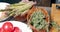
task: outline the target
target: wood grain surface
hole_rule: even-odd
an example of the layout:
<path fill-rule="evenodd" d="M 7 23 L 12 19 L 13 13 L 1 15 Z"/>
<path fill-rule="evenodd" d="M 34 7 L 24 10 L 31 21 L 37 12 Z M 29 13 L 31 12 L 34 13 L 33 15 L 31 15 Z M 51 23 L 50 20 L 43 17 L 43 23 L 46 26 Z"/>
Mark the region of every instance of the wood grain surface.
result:
<path fill-rule="evenodd" d="M 52 4 L 51 16 L 51 19 L 58 23 L 59 26 L 60 24 L 60 9 L 56 9 L 56 5 L 60 5 L 60 4 Z"/>
<path fill-rule="evenodd" d="M 55 22 L 59 25 L 60 25 L 60 9 L 56 9 L 56 5 L 59 5 L 60 7 L 60 4 L 52 4 L 51 16 L 51 20 Z M 51 27 L 50 32 L 60 32 L 57 28 L 53 27 Z"/>

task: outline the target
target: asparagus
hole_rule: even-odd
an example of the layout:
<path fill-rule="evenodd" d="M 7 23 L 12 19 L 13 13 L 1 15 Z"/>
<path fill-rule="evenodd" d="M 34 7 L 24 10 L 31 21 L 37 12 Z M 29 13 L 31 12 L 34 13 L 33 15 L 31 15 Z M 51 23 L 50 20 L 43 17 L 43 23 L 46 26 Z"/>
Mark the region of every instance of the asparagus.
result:
<path fill-rule="evenodd" d="M 17 9 L 16 14 L 17 15 L 18 15 L 31 8 L 33 4 L 33 3 L 30 2 L 28 3 L 27 4 L 16 8 Z"/>
<path fill-rule="evenodd" d="M 11 4 L 11 7 L 9 8 L 15 8 L 26 4 L 28 3 L 20 2 L 19 3 Z"/>
<path fill-rule="evenodd" d="M 14 8 L 13 11 L 12 11 L 9 13 L 11 17 L 13 14 L 18 15 L 22 13 L 26 10 L 30 9 L 32 7 L 33 3 L 34 2 L 30 2 L 26 4 L 25 5 Z"/>

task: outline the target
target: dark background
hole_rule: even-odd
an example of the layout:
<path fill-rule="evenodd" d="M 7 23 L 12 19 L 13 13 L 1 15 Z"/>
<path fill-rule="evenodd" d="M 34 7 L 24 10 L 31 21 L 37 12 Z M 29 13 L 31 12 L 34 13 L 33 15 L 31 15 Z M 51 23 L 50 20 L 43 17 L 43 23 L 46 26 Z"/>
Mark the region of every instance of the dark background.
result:
<path fill-rule="evenodd" d="M 56 3 L 56 0 L 29 0 L 32 1 L 36 1 L 38 3 L 35 5 L 42 6 L 51 7 L 52 3 Z M 6 2 L 11 4 L 20 2 L 22 0 L 0 0 L 0 2 Z"/>
<path fill-rule="evenodd" d="M 11 4 L 20 2 L 22 0 L 0 0 L 0 2 L 6 2 Z"/>

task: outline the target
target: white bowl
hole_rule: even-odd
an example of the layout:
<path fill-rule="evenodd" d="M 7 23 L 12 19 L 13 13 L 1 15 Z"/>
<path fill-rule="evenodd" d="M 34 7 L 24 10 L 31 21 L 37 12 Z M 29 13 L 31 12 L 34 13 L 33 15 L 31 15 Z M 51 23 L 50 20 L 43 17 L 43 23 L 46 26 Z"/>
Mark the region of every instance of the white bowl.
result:
<path fill-rule="evenodd" d="M 15 21 L 8 21 L 11 22 L 12 23 L 14 27 L 19 27 L 22 31 L 23 32 L 32 32 L 32 29 L 26 24 L 21 22 Z M 0 25 L 1 28 L 2 26 L 6 21 L 7 22 L 6 20 L 5 22 L 1 22 Z"/>
<path fill-rule="evenodd" d="M 4 10 L 9 6 L 11 5 L 9 3 L 1 2 L 0 3 L 0 10 Z"/>

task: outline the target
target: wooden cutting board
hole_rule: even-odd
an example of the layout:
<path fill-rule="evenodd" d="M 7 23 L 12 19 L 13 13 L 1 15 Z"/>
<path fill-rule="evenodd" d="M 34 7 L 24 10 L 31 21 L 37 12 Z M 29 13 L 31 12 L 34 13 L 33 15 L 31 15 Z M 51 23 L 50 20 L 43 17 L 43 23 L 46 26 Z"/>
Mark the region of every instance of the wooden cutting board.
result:
<path fill-rule="evenodd" d="M 52 4 L 51 16 L 51 20 L 55 22 L 59 25 L 60 25 L 60 4 Z M 60 32 L 57 28 L 53 27 L 51 27 L 50 32 Z"/>
<path fill-rule="evenodd" d="M 52 4 L 51 16 L 51 19 L 57 23 L 59 26 L 60 24 L 60 8 L 57 7 L 60 7 L 60 4 Z"/>

